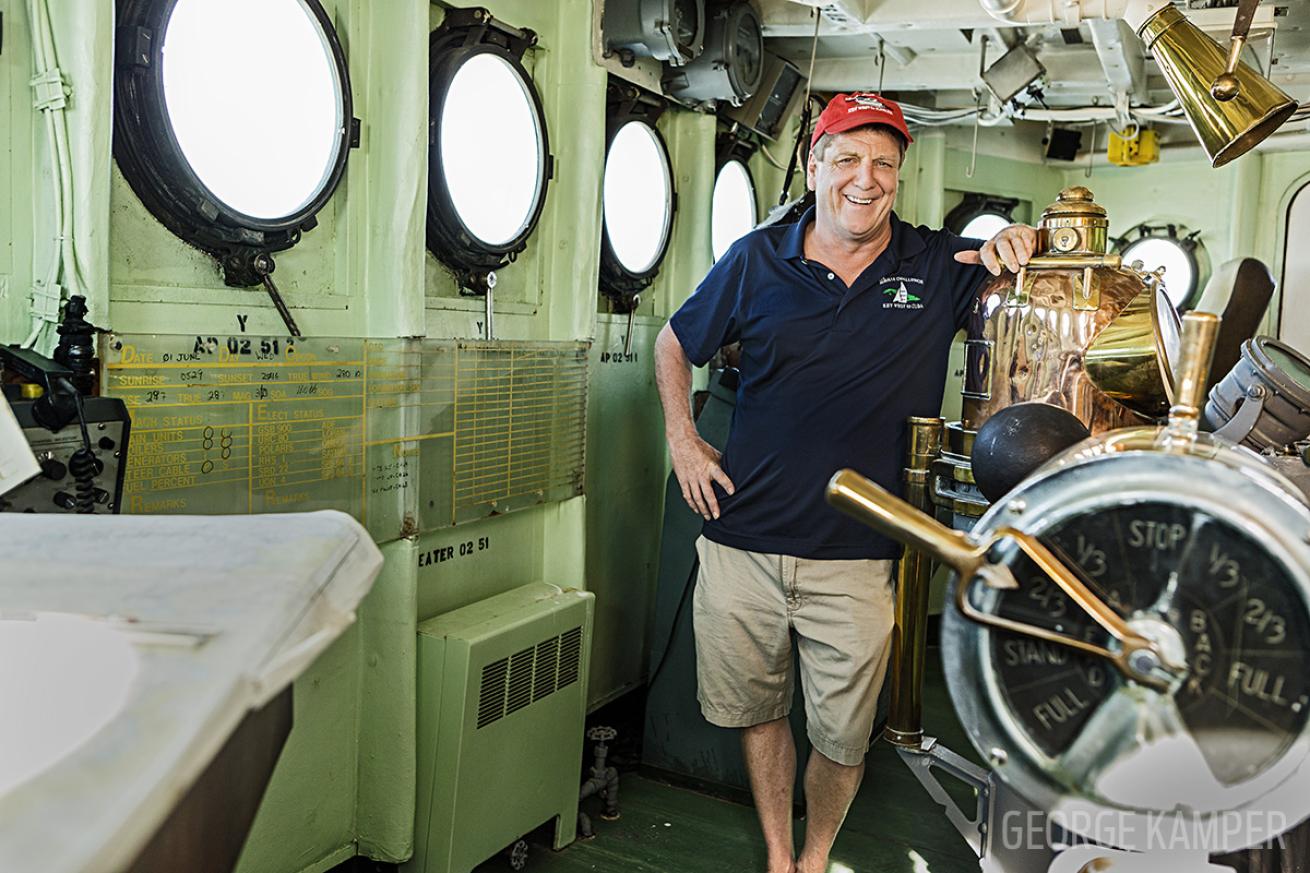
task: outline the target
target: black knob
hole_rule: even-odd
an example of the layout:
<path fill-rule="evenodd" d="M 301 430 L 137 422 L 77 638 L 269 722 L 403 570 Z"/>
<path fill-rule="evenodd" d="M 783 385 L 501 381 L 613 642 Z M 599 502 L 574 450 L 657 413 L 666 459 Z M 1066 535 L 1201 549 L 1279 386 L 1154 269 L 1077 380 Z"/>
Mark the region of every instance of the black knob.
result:
<path fill-rule="evenodd" d="M 52 480 L 61 480 L 65 478 L 67 474 L 67 468 L 65 464 L 53 458 L 47 458 L 41 462 L 41 469 L 44 476 Z"/>
<path fill-rule="evenodd" d="M 53 502 L 62 509 L 71 510 L 76 507 L 76 500 L 74 496 L 64 491 L 58 491 L 53 497 Z"/>

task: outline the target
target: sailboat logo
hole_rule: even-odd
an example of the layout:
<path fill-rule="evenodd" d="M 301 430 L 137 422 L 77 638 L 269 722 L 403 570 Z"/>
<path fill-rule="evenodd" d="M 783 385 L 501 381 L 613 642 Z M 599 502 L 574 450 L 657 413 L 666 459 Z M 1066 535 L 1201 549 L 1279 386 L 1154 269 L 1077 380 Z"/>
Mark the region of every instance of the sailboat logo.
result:
<path fill-rule="evenodd" d="M 904 305 L 911 303 L 916 303 L 920 301 L 920 297 L 909 292 L 903 280 L 897 288 L 884 288 L 884 294 L 892 296 L 891 304 Z"/>

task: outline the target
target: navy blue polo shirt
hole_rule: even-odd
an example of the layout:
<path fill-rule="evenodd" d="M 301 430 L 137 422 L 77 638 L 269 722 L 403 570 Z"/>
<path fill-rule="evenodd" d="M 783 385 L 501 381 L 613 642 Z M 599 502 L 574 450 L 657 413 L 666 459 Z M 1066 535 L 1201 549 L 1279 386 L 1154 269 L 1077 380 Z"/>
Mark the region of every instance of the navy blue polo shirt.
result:
<path fill-rule="evenodd" d="M 899 496 L 906 451 L 906 418 L 940 414 L 951 338 L 966 322 L 979 287 L 989 275 L 983 267 L 955 262 L 952 254 L 980 246 L 946 231 L 910 226 L 891 215 L 892 236 L 886 250 L 848 288 L 837 274 L 803 255 L 804 232 L 815 216 L 813 207 L 797 223 L 758 229 L 739 239 L 713 267 L 696 291 L 671 318 L 671 326 L 691 364 L 702 367 L 723 345 L 741 341 L 741 377 L 733 421 L 721 464 L 736 489 L 731 497 L 715 484 L 721 516 L 704 524 L 705 538 L 739 549 L 822 559 L 895 558 L 901 546 L 829 506 L 823 497 L 826 484 L 835 471 L 850 466 Z"/>

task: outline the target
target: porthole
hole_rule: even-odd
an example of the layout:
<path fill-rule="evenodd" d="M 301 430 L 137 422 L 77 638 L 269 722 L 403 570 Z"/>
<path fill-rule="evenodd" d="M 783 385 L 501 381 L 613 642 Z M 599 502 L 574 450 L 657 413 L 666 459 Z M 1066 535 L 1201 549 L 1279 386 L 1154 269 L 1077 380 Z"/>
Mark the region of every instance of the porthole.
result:
<path fill-rule="evenodd" d="M 967 238 L 988 240 L 1000 230 L 1014 222 L 1013 213 L 1019 202 L 1015 199 L 977 193 L 967 193 L 959 205 L 949 212 L 944 221 L 945 227 L 958 235 Z"/>
<path fill-rule="evenodd" d="M 654 128 L 641 121 L 632 121 L 620 128 L 610 143 L 607 155 L 603 185 L 604 223 L 607 242 L 619 267 L 633 275 L 650 274 L 659 263 L 667 246 L 672 214 L 672 187 L 668 156 L 661 139 Z"/>
<path fill-rule="evenodd" d="M 654 115 L 612 114 L 602 188 L 603 229 L 602 233 L 601 290 L 615 298 L 630 298 L 653 281 L 669 245 L 675 202 L 671 166 L 667 148 L 653 124 Z"/>
<path fill-rule="evenodd" d="M 430 39 L 429 183 L 427 222 L 428 249 L 456 273 L 464 293 L 484 293 L 494 282 L 494 271 L 512 262 L 524 249 L 542 213 L 552 168 L 545 117 L 537 90 L 522 62 L 523 53 L 537 41 L 532 31 L 517 29 L 488 17 L 482 9 L 452 10 Z"/>
<path fill-rule="evenodd" d="M 156 218 L 178 237 L 218 258 L 228 285 L 268 284 L 273 265 L 271 253 L 287 249 L 317 224 L 316 216 L 341 182 L 350 148 L 357 141 L 348 71 L 338 36 L 318 0 L 118 0 L 113 154 L 133 191 Z M 275 297 L 292 330 L 289 316 Z"/>
<path fill-rule="evenodd" d="M 992 212 L 987 212 L 974 217 L 965 225 L 959 235 L 965 237 L 984 240 L 988 240 L 998 232 L 1012 223 L 1008 216 Z"/>
<path fill-rule="evenodd" d="M 740 160 L 731 159 L 723 163 L 717 175 L 712 196 L 711 225 L 711 238 L 713 257 L 717 261 L 736 240 L 754 228 L 757 218 L 755 191 L 749 171 Z"/>
<path fill-rule="evenodd" d="M 1203 254 L 1198 238 L 1199 232 L 1187 234 L 1176 225 L 1152 226 L 1140 224 L 1116 242 L 1124 264 L 1131 265 L 1139 260 L 1146 271 L 1153 271 L 1164 267 L 1163 286 L 1165 295 L 1176 310 L 1182 311 L 1193 308 L 1199 296 Z"/>

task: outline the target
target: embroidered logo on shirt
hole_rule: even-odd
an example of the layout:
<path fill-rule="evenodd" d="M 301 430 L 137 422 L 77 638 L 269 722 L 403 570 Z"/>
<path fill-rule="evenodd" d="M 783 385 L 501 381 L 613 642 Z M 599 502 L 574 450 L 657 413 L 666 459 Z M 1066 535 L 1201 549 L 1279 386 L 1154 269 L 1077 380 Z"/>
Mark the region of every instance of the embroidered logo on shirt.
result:
<path fill-rule="evenodd" d="M 883 303 L 883 309 L 921 310 L 924 308 L 921 296 L 910 291 L 907 287 L 907 282 L 923 285 L 923 280 L 916 277 L 890 277 L 882 281 L 886 283 L 897 283 L 881 289 L 886 298 Z"/>

